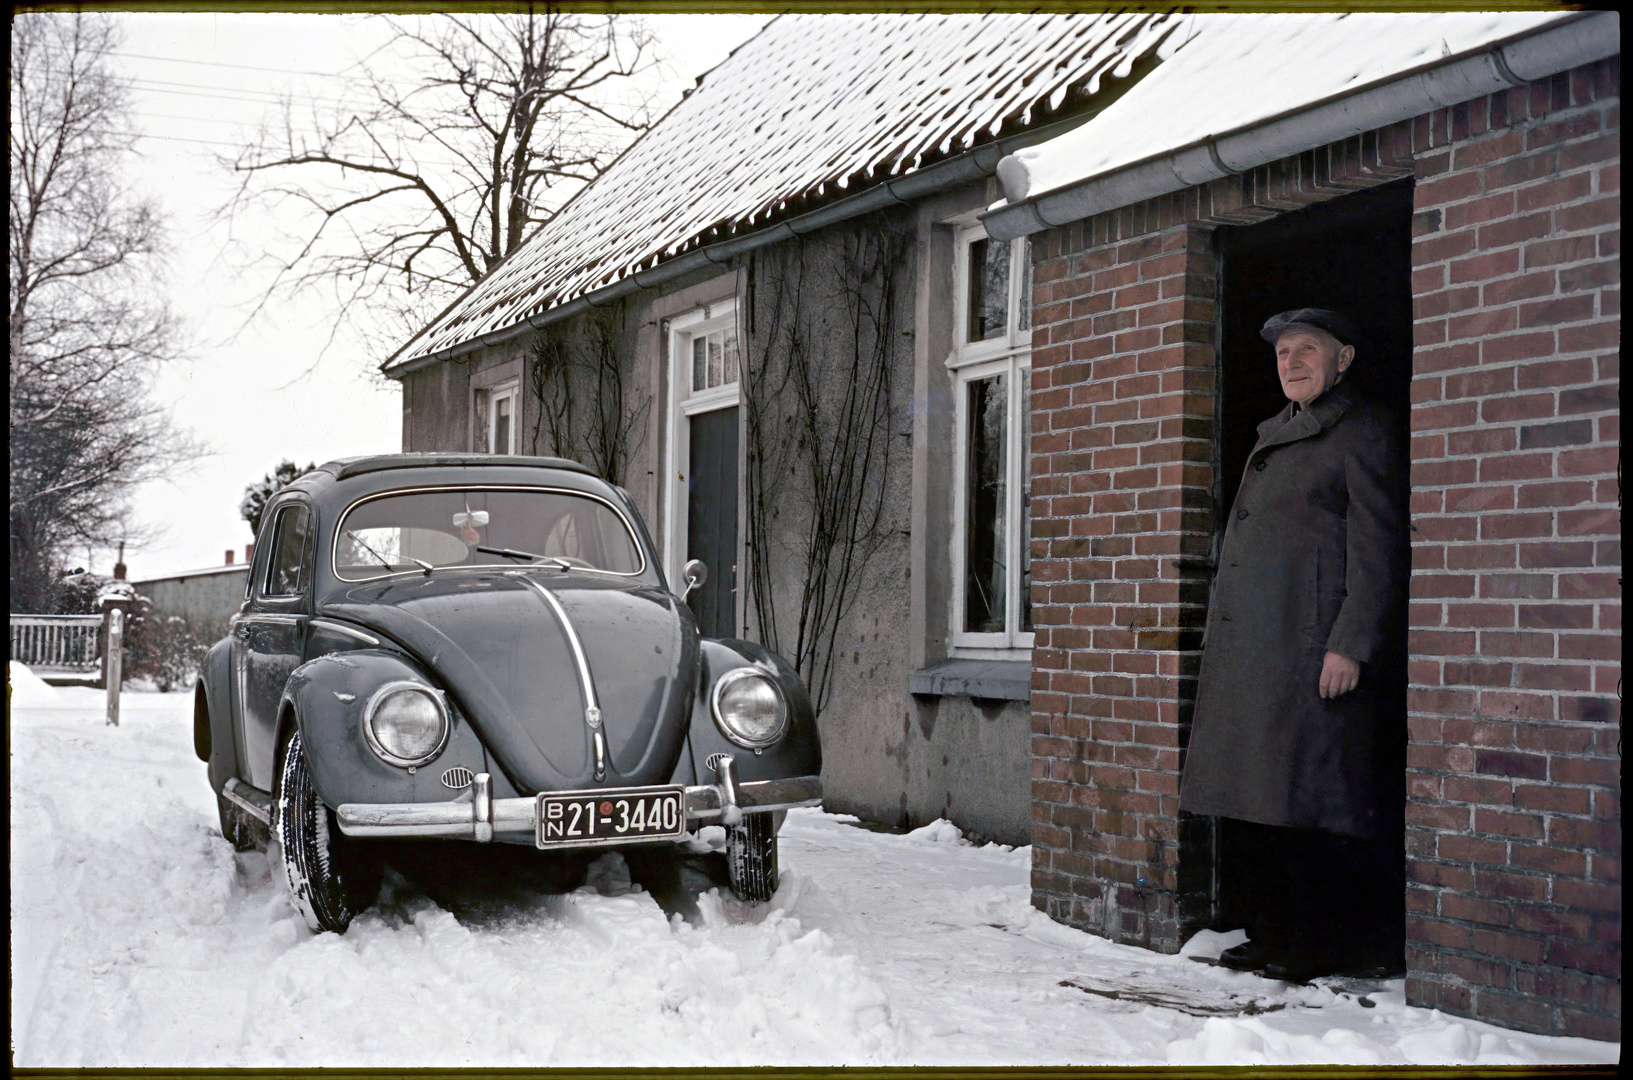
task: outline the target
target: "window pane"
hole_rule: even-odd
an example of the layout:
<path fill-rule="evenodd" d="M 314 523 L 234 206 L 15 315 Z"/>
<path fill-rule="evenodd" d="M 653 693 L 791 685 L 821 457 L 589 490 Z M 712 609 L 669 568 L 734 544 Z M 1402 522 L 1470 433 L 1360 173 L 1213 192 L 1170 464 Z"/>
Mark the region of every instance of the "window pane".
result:
<path fill-rule="evenodd" d="M 711 388 L 720 386 L 722 380 L 723 358 L 722 335 L 717 332 L 707 335 L 707 367 L 708 376 L 707 385 Z"/>
<path fill-rule="evenodd" d="M 739 376 L 738 343 L 735 327 L 722 332 L 724 337 L 725 368 L 724 383 L 733 384 L 738 382 Z"/>
<path fill-rule="evenodd" d="M 302 582 L 301 566 L 308 533 L 308 511 L 303 505 L 283 508 L 279 513 L 273 554 L 266 593 L 273 596 L 299 595 Z"/>
<path fill-rule="evenodd" d="M 1021 290 L 1017 325 L 1020 330 L 1031 330 L 1032 289 L 1033 285 L 1032 250 L 1030 237 L 1023 240 L 1021 272 Z"/>
<path fill-rule="evenodd" d="M 496 398 L 494 402 L 494 422 L 491 452 L 497 454 L 508 454 L 512 452 L 511 440 L 513 396 L 507 395 Z"/>
<path fill-rule="evenodd" d="M 706 340 L 702 335 L 692 338 L 692 390 L 696 392 L 706 388 Z"/>
<path fill-rule="evenodd" d="M 1017 373 L 1020 384 L 1019 435 L 1022 442 L 1020 449 L 1020 549 L 1017 556 L 1020 572 L 1019 628 L 1021 632 L 1033 632 L 1033 627 L 1030 594 L 1030 541 L 1031 415 L 1030 411 L 1031 371 L 1023 368 Z"/>
<path fill-rule="evenodd" d="M 982 633 L 1005 631 L 1005 562 L 1007 453 L 1006 448 L 1007 406 L 1005 376 L 1001 374 L 967 383 L 968 429 L 966 447 L 967 471 L 965 497 L 965 596 L 964 631 Z"/>
<path fill-rule="evenodd" d="M 967 341 L 981 341 L 1003 336 L 1007 326 L 1010 244 L 980 239 L 971 243 L 968 250 L 969 262 L 969 325 L 967 329 Z"/>

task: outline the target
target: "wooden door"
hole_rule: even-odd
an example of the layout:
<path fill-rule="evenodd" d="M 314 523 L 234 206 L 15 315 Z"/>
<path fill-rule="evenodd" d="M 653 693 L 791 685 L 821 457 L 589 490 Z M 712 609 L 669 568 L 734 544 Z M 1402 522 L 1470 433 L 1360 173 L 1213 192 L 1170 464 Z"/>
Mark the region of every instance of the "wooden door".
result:
<path fill-rule="evenodd" d="M 738 501 L 738 407 L 700 413 L 690 418 L 690 457 L 688 475 L 687 534 L 687 559 L 700 559 L 709 567 L 708 581 L 691 595 L 688 602 L 705 637 L 734 637 L 736 632 L 735 619 Z"/>

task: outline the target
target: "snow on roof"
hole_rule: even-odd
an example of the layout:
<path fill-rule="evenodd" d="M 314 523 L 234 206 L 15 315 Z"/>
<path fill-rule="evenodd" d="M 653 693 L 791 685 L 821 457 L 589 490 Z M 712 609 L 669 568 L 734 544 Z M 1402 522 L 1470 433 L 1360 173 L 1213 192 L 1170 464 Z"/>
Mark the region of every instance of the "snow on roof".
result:
<path fill-rule="evenodd" d="M 1084 126 L 1014 154 L 1026 170 L 1028 198 L 1308 106 L 1421 67 L 1468 54 L 1506 38 L 1576 15 L 1572 12 L 1504 13 L 1193 14 L 1163 48 L 1164 62 Z"/>
<path fill-rule="evenodd" d="M 1184 15 L 1123 13 L 1082 15 L 786 15 L 776 19 L 698 82 L 698 86 L 503 263 L 405 345 L 389 363 L 393 367 L 510 326 L 708 241 L 758 229 L 802 200 L 819 200 L 904 174 L 1068 107 L 1068 95 L 1097 93 L 1104 76 L 1126 77 L 1138 59 L 1184 22 Z"/>

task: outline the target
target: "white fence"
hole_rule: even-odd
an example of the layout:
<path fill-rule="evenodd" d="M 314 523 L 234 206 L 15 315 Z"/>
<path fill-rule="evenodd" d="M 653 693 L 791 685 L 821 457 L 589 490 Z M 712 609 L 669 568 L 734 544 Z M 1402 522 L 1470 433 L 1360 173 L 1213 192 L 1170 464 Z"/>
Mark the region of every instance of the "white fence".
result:
<path fill-rule="evenodd" d="M 101 662 L 98 640 L 104 617 L 97 615 L 52 615 L 10 614 L 10 659 L 20 662 L 37 671 L 56 672 L 95 672 L 100 670 Z"/>

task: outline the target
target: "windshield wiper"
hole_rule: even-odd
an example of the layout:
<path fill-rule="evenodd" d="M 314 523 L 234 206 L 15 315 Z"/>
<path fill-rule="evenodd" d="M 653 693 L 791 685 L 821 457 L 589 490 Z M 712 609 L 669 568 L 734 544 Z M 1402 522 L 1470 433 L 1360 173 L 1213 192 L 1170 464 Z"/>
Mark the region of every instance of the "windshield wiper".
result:
<path fill-rule="evenodd" d="M 563 572 L 568 572 L 571 568 L 572 564 L 566 560 L 558 557 L 545 556 L 518 550 L 477 545 L 476 550 L 481 552 L 494 554 L 509 558 L 525 559 L 552 563 L 555 567 Z"/>
<path fill-rule="evenodd" d="M 345 535 L 371 554 L 384 567 L 394 573 L 397 569 L 397 565 L 388 560 L 371 546 L 364 541 L 352 530 L 346 530 Z M 434 568 L 433 564 L 416 558 L 404 556 L 410 561 L 420 567 L 425 575 L 429 576 Z"/>

